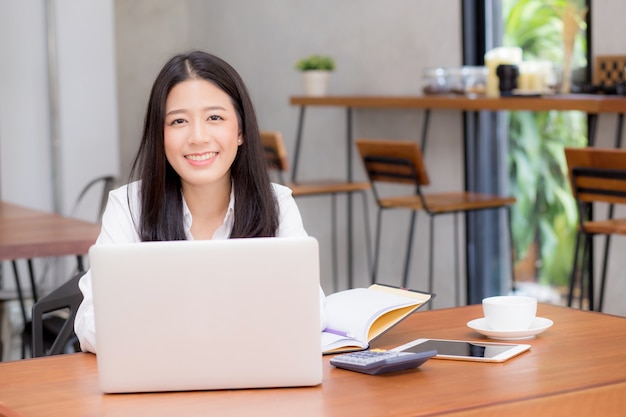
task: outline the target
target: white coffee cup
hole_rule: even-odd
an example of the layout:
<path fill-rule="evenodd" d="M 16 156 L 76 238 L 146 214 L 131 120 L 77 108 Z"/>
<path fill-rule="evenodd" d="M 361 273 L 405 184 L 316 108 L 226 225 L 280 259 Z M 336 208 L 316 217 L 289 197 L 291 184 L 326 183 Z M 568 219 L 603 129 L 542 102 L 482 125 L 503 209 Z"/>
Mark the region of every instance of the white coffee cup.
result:
<path fill-rule="evenodd" d="M 529 329 L 536 316 L 537 302 L 536 298 L 525 296 L 496 296 L 483 299 L 482 304 L 484 316 L 489 327 L 494 330 L 503 331 L 519 331 Z"/>

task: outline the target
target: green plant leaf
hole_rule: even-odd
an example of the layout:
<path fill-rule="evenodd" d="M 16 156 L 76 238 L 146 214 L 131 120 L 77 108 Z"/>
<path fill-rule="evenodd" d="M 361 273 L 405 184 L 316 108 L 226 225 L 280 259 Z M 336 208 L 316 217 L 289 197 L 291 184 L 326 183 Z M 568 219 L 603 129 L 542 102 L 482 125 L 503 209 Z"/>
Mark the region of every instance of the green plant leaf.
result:
<path fill-rule="evenodd" d="M 295 68 L 302 71 L 315 70 L 320 70 L 333 71 L 335 68 L 335 63 L 333 59 L 329 56 L 315 54 L 305 58 L 301 59 L 296 62 Z"/>

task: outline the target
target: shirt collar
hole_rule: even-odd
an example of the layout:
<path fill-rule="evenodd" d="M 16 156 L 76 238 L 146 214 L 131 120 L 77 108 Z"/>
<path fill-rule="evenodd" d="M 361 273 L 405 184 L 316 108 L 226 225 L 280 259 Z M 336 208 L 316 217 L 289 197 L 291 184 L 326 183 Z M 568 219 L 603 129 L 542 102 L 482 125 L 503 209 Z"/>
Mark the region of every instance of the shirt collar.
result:
<path fill-rule="evenodd" d="M 230 236 L 234 222 L 234 208 L 235 204 L 234 189 L 234 183 L 231 181 L 231 190 L 229 198 L 229 203 L 227 211 L 222 224 L 215 232 L 212 239 L 228 239 Z M 192 216 L 183 195 L 183 220 L 186 238 L 189 240 L 193 240 L 190 230 L 192 223 Z"/>

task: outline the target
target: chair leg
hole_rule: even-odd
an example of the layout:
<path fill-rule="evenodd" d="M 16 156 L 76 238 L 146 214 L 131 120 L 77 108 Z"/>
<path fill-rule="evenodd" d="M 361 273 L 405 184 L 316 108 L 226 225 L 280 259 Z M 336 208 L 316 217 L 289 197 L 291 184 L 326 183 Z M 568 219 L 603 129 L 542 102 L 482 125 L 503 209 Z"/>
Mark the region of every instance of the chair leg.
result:
<path fill-rule="evenodd" d="M 595 308 L 595 291 L 594 278 L 594 274 L 593 270 L 590 270 L 589 266 L 591 263 L 591 258 L 593 254 L 591 249 L 593 236 L 588 236 L 588 242 L 586 251 L 589 262 L 586 271 L 588 271 L 588 278 L 587 282 L 588 288 L 587 294 L 588 293 L 589 310 L 594 312 Z"/>
<path fill-rule="evenodd" d="M 429 261 L 428 280 L 428 284 L 429 292 L 432 293 L 434 286 L 434 216 L 431 215 L 429 218 L 429 250 Z M 428 309 L 432 309 L 432 301 L 428 305 Z"/>
<path fill-rule="evenodd" d="M 16 288 L 18 296 L 23 322 L 22 321 L 23 326 L 26 326 L 28 322 L 28 318 L 25 305 L 26 300 L 25 300 L 21 285 L 18 268 L 17 261 L 13 259 L 12 265 L 15 281 Z M 24 359 L 26 358 L 26 345 L 22 339 L 21 348 L 21 358 Z"/>
<path fill-rule="evenodd" d="M 29 278 L 31 286 L 33 301 L 35 304 L 38 300 L 38 291 L 36 282 L 35 277 L 33 262 L 34 261 L 30 258 L 28 259 L 27 260 L 27 265 L 29 273 Z"/>
<path fill-rule="evenodd" d="M 363 203 L 363 211 L 366 237 L 366 248 L 367 254 L 366 252 L 367 267 L 370 274 L 372 270 L 372 251 L 371 232 L 368 207 L 367 200 L 367 195 L 365 191 L 361 192 Z"/>
<path fill-rule="evenodd" d="M 513 235 L 513 229 L 511 219 L 511 207 L 507 205 L 506 210 L 508 235 L 509 237 L 510 263 L 511 285 L 511 290 L 514 295 L 517 288 L 515 272 L 515 251 Z"/>
<path fill-rule="evenodd" d="M 582 232 L 578 231 L 576 235 L 576 239 L 574 249 L 574 257 L 572 270 L 570 278 L 568 295 L 567 306 L 572 307 L 574 287 L 577 280 L 578 274 L 578 270 L 580 247 L 580 241 Z M 581 278 L 582 281 L 582 275 Z"/>
<path fill-rule="evenodd" d="M 22 315 L 23 323 L 24 325 L 28 320 L 25 304 L 25 299 L 23 291 L 21 286 L 21 282 L 19 276 L 19 272 L 18 268 L 17 261 L 13 260 L 12 265 L 15 281 L 16 290 L 18 295 L 20 306 L 20 310 Z"/>
<path fill-rule="evenodd" d="M 376 229 L 376 233 L 374 253 L 374 257 L 372 265 L 372 275 L 371 282 L 372 284 L 376 283 L 376 279 L 380 247 L 381 228 L 382 216 L 382 208 L 379 206 L 377 214 Z"/>
<path fill-rule="evenodd" d="M 331 246 L 332 254 L 333 284 L 334 291 L 338 291 L 338 257 L 337 253 L 338 249 L 337 226 L 337 216 L 336 212 L 337 210 L 336 195 L 332 193 L 331 198 L 331 212 L 332 242 Z"/>
<path fill-rule="evenodd" d="M 588 301 L 588 309 L 592 311 L 594 306 L 593 271 L 588 271 L 590 262 L 591 254 L 590 252 L 592 236 L 585 234 L 584 240 L 582 257 L 583 261 L 583 267 L 581 273 L 581 282 L 580 307 L 583 308 L 583 301 L 586 295 Z"/>
<path fill-rule="evenodd" d="M 603 311 L 603 305 L 605 289 L 606 278 L 608 262 L 609 251 L 611 238 L 611 234 L 607 234 L 605 240 L 604 252 L 603 259 L 603 265 L 601 274 L 600 289 L 599 299 L 598 306 L 598 311 Z M 614 205 L 610 203 L 607 215 L 607 219 L 613 219 L 614 215 Z M 619 121 L 623 121 L 623 114 L 621 120 Z M 620 133 L 621 131 L 621 125 L 620 127 Z"/>
<path fill-rule="evenodd" d="M 405 258 L 402 285 L 403 288 L 408 288 L 408 276 L 409 272 L 410 260 L 412 249 L 413 238 L 415 225 L 416 221 L 417 211 L 413 210 L 411 213 L 409 229 L 408 236 L 407 248 Z"/>
<path fill-rule="evenodd" d="M 604 253 L 603 258 L 603 265 L 602 269 L 600 285 L 599 294 L 599 298 L 597 310 L 598 311 L 602 312 L 603 308 L 603 305 L 605 289 L 606 277 L 608 264 L 609 250 L 610 243 L 611 239 L 611 235 L 607 235 L 605 241 Z"/>
<path fill-rule="evenodd" d="M 458 212 L 454 212 L 454 235 L 453 242 L 454 246 L 455 268 L 455 306 L 460 306 L 460 265 L 459 258 L 458 235 Z"/>

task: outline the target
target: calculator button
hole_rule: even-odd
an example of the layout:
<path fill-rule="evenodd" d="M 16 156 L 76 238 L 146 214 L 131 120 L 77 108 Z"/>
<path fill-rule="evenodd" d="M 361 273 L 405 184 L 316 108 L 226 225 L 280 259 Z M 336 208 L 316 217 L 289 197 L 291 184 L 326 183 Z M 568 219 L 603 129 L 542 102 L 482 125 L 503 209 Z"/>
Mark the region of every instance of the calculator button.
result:
<path fill-rule="evenodd" d="M 431 357 L 437 354 L 436 350 L 418 353 L 402 352 L 378 351 L 363 351 L 355 352 L 339 355 L 331 359 L 330 363 L 336 367 L 355 371 L 373 375 L 415 368 L 419 367 L 423 363 Z"/>

